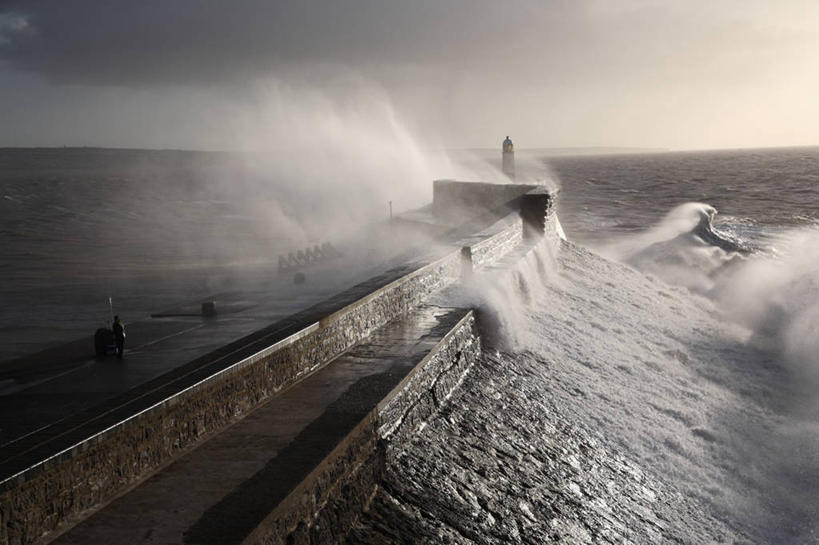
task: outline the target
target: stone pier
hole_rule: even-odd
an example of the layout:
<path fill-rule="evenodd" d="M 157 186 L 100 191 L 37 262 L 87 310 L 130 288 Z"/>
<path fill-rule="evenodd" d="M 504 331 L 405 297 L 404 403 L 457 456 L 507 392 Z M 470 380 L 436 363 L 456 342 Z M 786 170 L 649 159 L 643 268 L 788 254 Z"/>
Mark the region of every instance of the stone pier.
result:
<path fill-rule="evenodd" d="M 490 265 L 522 245 L 532 245 L 543 233 L 553 236 L 554 222 L 550 193 L 537 186 L 436 181 L 431 231 L 441 233 L 434 251 L 419 256 L 297 313 L 237 339 L 106 401 L 71 414 L 0 447 L 0 545 L 40 543 L 340 543 L 382 478 L 384 441 L 403 441 L 445 403 L 481 350 L 472 310 L 429 306 L 429 298 L 478 268 Z"/>

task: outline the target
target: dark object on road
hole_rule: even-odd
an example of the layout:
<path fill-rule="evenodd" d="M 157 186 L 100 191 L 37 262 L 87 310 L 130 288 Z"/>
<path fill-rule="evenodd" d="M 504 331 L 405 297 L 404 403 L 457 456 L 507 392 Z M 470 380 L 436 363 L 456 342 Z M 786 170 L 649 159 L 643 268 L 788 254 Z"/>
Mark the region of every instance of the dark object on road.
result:
<path fill-rule="evenodd" d="M 304 273 L 299 272 L 294 275 L 294 276 L 293 280 L 295 284 L 301 284 L 305 283 L 306 279 Z"/>
<path fill-rule="evenodd" d="M 126 335 L 124 326 L 120 320 L 119 316 L 114 316 L 114 321 L 112 327 L 114 337 L 114 341 L 116 348 L 116 355 L 118 359 L 122 359 L 124 350 L 124 346 Z"/>
<path fill-rule="evenodd" d="M 108 354 L 114 354 L 116 350 L 114 339 L 114 334 L 112 330 L 105 328 L 100 328 L 96 330 L 94 337 L 94 344 L 96 357 L 101 358 Z"/>
<path fill-rule="evenodd" d="M 203 302 L 201 305 L 201 313 L 203 317 L 214 317 L 216 314 L 215 304 L 212 300 L 208 302 Z"/>

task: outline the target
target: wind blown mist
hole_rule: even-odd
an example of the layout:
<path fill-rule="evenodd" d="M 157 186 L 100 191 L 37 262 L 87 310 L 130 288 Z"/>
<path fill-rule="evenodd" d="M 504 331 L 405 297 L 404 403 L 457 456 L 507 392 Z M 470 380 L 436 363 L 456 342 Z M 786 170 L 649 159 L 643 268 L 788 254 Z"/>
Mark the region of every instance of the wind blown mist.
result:
<path fill-rule="evenodd" d="M 107 321 L 109 296 L 130 321 L 146 318 L 148 313 L 230 289 L 259 288 L 275 276 L 279 256 L 327 241 L 342 248 L 349 260 L 361 266 L 399 252 L 401 243 L 382 244 L 365 232 L 388 218 L 390 203 L 394 214 L 426 205 L 431 199 L 431 180 L 437 177 L 470 177 L 469 171 L 435 149 L 433 140 L 418 141 L 395 114 L 388 99 L 373 85 L 354 80 L 346 93 L 330 96 L 320 91 L 271 79 L 255 89 L 250 110 L 246 105 L 234 112 L 232 124 L 220 128 L 233 134 L 234 152 L 149 151 L 90 148 L 0 150 L 0 224 L 7 258 L 0 290 L 4 304 L 0 316 L 1 360 L 86 335 Z"/>
<path fill-rule="evenodd" d="M 352 543 L 395 543 L 407 539 L 489 544 L 516 542 L 559 543 L 814 543 L 819 529 L 819 411 L 816 332 L 817 227 L 801 207 L 819 203 L 812 179 L 819 152 L 811 149 L 548 160 L 563 179 L 561 213 L 570 241 L 541 245 L 514 266 L 497 267 L 479 274 L 458 293 L 448 295 L 447 303 L 477 306 L 485 345 L 484 354 L 451 403 L 407 445 L 397 449 L 384 486 L 353 536 Z M 749 164 L 727 203 L 721 180 L 738 174 L 718 164 Z M 768 185 L 779 161 L 801 157 L 802 167 Z M 571 241 L 577 232 L 607 259 Z M 789 191 L 799 191 L 800 200 L 789 207 Z M 727 208 L 725 216 L 707 203 L 713 200 Z M 684 202 L 692 192 L 705 202 Z M 742 213 L 763 208 L 758 218 Z"/>
<path fill-rule="evenodd" d="M 472 541 L 492 543 L 528 533 L 540 539 L 580 535 L 579 542 L 598 543 L 604 513 L 623 513 L 622 537 L 648 543 L 658 536 L 640 534 L 640 521 L 627 522 L 638 504 L 663 516 L 669 533 L 686 542 L 810 543 L 817 531 L 819 474 L 816 181 L 819 151 L 812 149 L 551 158 L 533 172 L 560 177 L 559 216 L 570 241 L 532 251 L 514 267 L 495 267 L 473 278 L 449 303 L 477 306 L 488 348 L 462 395 L 502 403 L 503 422 L 477 408 L 436 418 L 407 452 L 407 468 L 439 468 L 443 479 L 462 475 L 450 470 L 474 455 L 475 464 L 464 466 L 476 498 L 499 493 L 479 470 L 481 449 L 449 451 L 440 443 L 452 421 L 474 427 L 475 440 L 488 444 L 506 437 L 499 430 L 512 422 L 535 448 L 531 455 L 546 456 L 552 440 L 578 446 L 577 464 L 557 483 L 558 496 L 537 496 L 525 486 L 537 469 L 524 463 L 502 465 L 511 488 L 485 505 L 497 515 L 497 501 L 506 506 L 516 522 L 486 528 Z M 355 120 L 356 114 L 307 100 L 286 103 L 316 130 L 294 132 L 288 145 L 283 128 L 274 139 L 283 148 L 275 153 L 191 154 L 110 150 L 6 150 L 2 152 L 3 228 L 14 259 L 7 264 L 3 335 L 20 336 L 20 325 L 50 335 L 64 323 L 83 321 L 95 326 L 99 308 L 84 305 L 90 299 L 105 301 L 111 289 L 123 290 L 133 307 L 147 310 L 170 293 L 192 296 L 246 283 L 263 284 L 277 253 L 295 242 L 336 239 L 386 215 L 385 197 L 400 207 L 426 202 L 426 185 L 414 180 L 441 169 L 459 177 L 483 176 L 497 171 L 479 158 L 459 157 L 466 167 L 438 154 L 431 156 L 383 109 L 384 114 Z M 629 467 L 628 495 L 595 485 L 586 472 L 601 458 L 608 468 Z M 395 488 L 393 500 L 383 504 L 391 521 L 395 504 L 409 510 L 417 493 Z M 552 508 L 572 495 L 585 499 L 568 519 Z M 480 519 L 479 529 L 497 517 L 480 502 L 463 508 Z M 447 493 L 440 481 L 413 483 L 431 497 Z M 540 413 L 562 423 L 556 430 L 531 428 Z M 363 165 L 357 161 L 375 149 L 393 159 Z M 428 505 L 457 505 L 450 494 Z M 359 129 L 348 134 L 338 129 L 344 123 Z"/>
<path fill-rule="evenodd" d="M 550 293 L 529 311 L 535 333 L 525 353 L 547 363 L 555 391 L 580 421 L 595 428 L 620 452 L 626 452 L 734 529 L 761 543 L 809 543 L 816 539 L 819 502 L 815 493 L 819 478 L 819 360 L 817 295 L 819 233 L 815 212 L 819 199 L 816 182 L 819 150 L 812 148 L 549 160 L 562 179 L 561 217 L 571 240 L 574 233 L 603 255 L 619 260 L 648 276 L 606 264 L 576 248 L 562 252 L 560 282 L 549 283 Z"/>

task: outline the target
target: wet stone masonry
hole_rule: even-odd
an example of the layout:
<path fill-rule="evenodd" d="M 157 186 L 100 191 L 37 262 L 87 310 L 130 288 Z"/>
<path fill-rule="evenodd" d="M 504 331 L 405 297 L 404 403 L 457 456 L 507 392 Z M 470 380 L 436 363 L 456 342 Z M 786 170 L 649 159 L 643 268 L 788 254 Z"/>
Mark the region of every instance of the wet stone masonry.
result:
<path fill-rule="evenodd" d="M 354 525 L 385 475 L 386 451 L 388 442 L 400 442 L 411 436 L 432 415 L 444 405 L 480 354 L 480 341 L 476 334 L 474 314 L 469 311 L 439 344 L 323 461 L 271 514 L 254 532 L 243 541 L 243 545 L 334 545 L 344 542 L 348 529 Z"/>
<path fill-rule="evenodd" d="M 114 498 L 201 441 L 204 437 L 222 430 L 286 386 L 323 365 L 385 323 L 406 313 L 430 295 L 459 278 L 464 269 L 464 253 L 460 248 L 368 294 L 302 330 L 213 374 L 206 367 L 181 378 L 193 382 L 179 392 L 178 382 L 154 386 L 145 396 L 152 404 L 120 418 L 115 425 L 94 430 L 93 424 L 81 423 L 67 435 L 77 441 L 0 483 L 0 545 L 20 545 L 38 542 L 47 533 L 81 518 L 91 509 Z M 284 520 L 283 526 L 258 529 L 245 543 L 278 543 L 285 530 L 290 543 L 338 543 L 381 476 L 383 439 L 390 436 L 392 442 L 412 432 L 443 403 L 479 351 L 473 319 L 432 356 L 431 369 L 423 366 L 380 406 L 378 415 L 361 422 L 355 437 L 349 437 L 317 469 L 315 475 L 300 485 L 303 495 L 291 507 L 310 497 L 306 511 L 299 508 L 275 520 Z M 478 252 L 482 261 L 501 256 L 520 236 L 514 233 L 499 233 Z M 550 202 L 547 194 L 522 205 L 521 215 L 549 228 L 545 216 Z M 124 406 L 107 408 L 107 419 L 130 409 Z M 350 520 L 330 520 L 345 512 Z M 342 509 L 336 502 L 351 503 Z"/>
<path fill-rule="evenodd" d="M 505 255 L 519 245 L 520 245 L 523 239 L 523 226 L 522 221 L 516 213 L 514 220 L 510 227 L 502 230 L 496 234 L 468 247 L 469 253 L 469 257 L 473 267 L 481 267 L 497 260 L 499 256 Z"/>
<path fill-rule="evenodd" d="M 703 545 L 717 543 L 751 543 L 726 531 L 725 524 L 679 493 L 607 447 L 587 428 L 571 420 L 551 391 L 553 384 L 539 361 L 514 353 L 490 354 L 488 350 L 480 356 L 450 402 L 428 420 L 424 428 L 405 440 L 389 443 L 383 477 L 367 509 L 359 517 L 348 536 L 347 545 L 451 544 L 456 545 L 556 544 L 592 545 L 681 543 Z"/>
<path fill-rule="evenodd" d="M 365 297 L 346 308 L 321 320 L 318 331 L 274 352 L 265 362 L 266 371 L 272 375 L 268 381 L 274 384 L 285 385 L 297 380 L 300 376 L 313 371 L 360 340 L 370 335 L 374 330 L 395 318 L 405 314 L 433 293 L 459 278 L 462 270 L 462 257 L 457 251 Z"/>
<path fill-rule="evenodd" d="M 368 295 L 282 343 L 203 381 L 180 394 L 172 396 L 141 413 L 4 483 L 6 489 L 0 497 L 0 545 L 32 543 L 59 525 L 108 500 L 210 434 L 223 428 L 260 404 L 284 387 L 327 362 L 390 320 L 405 313 L 431 294 L 461 275 L 462 261 L 460 250 L 454 252 Z"/>

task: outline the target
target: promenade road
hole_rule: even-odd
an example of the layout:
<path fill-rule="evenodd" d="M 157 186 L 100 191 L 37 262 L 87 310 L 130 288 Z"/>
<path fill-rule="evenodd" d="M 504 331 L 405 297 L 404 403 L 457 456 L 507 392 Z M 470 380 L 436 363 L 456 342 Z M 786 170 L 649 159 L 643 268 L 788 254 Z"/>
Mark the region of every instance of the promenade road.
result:
<path fill-rule="evenodd" d="M 124 360 L 118 360 L 111 355 L 100 361 L 93 357 L 92 331 L 88 337 L 30 358 L 18 360 L 11 366 L 0 366 L 0 455 L 13 453 L 17 442 L 62 420 L 96 406 L 217 349 L 309 307 L 359 283 L 401 265 L 405 266 L 415 258 L 444 249 L 430 245 L 395 256 L 398 251 L 406 247 L 407 234 L 386 229 L 372 236 L 372 245 L 366 250 L 349 247 L 342 257 L 305 268 L 306 281 L 302 284 L 293 283 L 293 272 L 277 274 L 271 270 L 270 278 L 253 289 L 220 294 L 202 299 L 215 301 L 217 315 L 211 319 L 198 316 L 201 300 L 169 309 L 156 309 L 165 316 L 127 324 L 127 340 Z M 77 351 L 88 356 L 76 358 Z M 387 244 L 392 236 L 395 244 Z"/>
<path fill-rule="evenodd" d="M 212 437 L 165 468 L 107 505 L 53 542 L 58 545 L 101 543 L 144 544 L 190 543 L 200 545 L 227 545 L 240 543 L 264 518 L 444 337 L 470 311 L 461 309 L 424 305 L 403 318 L 387 324 L 337 358 L 327 366 L 272 399 L 229 428 Z"/>

